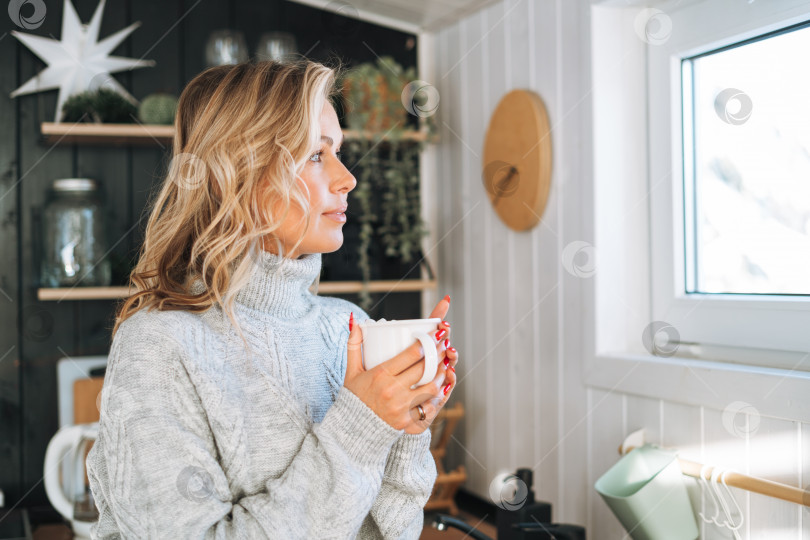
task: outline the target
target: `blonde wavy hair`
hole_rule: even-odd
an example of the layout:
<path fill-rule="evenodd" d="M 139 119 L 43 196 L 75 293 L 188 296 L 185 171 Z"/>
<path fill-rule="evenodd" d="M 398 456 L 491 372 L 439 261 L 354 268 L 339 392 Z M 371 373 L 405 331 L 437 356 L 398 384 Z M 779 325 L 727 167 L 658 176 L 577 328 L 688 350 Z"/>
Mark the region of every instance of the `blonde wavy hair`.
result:
<path fill-rule="evenodd" d="M 206 311 L 216 304 L 222 307 L 241 336 L 233 310 L 234 297 L 251 276 L 254 256 L 269 240 L 283 256 L 282 245 L 275 233 L 294 204 L 303 210 L 306 224 L 292 249 L 299 245 L 310 220 L 306 187 L 298 175 L 320 140 L 320 118 L 324 104 L 338 94 L 339 67 L 332 68 L 316 62 L 301 60 L 289 63 L 259 62 L 209 68 L 198 75 L 184 88 L 178 102 L 171 162 L 162 186 L 147 208 L 150 213 L 138 261 L 130 276 L 130 289 L 136 290 L 119 306 L 112 335 L 125 320 L 141 309 Z M 189 288 L 194 277 L 202 280 L 207 288 L 202 294 L 192 295 Z"/>

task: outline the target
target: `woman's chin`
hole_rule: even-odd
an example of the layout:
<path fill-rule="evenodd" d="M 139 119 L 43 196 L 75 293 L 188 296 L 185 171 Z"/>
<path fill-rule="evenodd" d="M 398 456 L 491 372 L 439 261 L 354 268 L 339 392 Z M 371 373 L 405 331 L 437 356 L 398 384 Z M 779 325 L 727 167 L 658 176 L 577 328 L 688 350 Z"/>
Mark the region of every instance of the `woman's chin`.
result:
<path fill-rule="evenodd" d="M 342 247 L 343 243 L 343 235 L 341 230 L 338 235 L 330 235 L 329 241 L 324 242 L 319 251 L 322 253 L 331 253 L 336 251 Z"/>

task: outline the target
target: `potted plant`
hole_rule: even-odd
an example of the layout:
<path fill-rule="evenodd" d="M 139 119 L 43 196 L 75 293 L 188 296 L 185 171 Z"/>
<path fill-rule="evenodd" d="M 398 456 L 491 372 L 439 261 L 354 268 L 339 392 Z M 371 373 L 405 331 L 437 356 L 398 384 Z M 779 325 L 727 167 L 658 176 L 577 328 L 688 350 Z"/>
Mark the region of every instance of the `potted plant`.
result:
<path fill-rule="evenodd" d="M 348 167 L 357 165 L 358 186 L 351 193 L 354 207 L 359 208 L 360 227 L 358 253 L 364 287 L 360 295 L 360 305 L 365 309 L 370 308 L 371 298 L 368 289 L 371 273 L 370 249 L 376 235 L 382 244 L 384 254 L 389 257 L 395 257 L 405 263 L 425 263 L 432 276 L 431 268 L 422 254 L 421 240 L 427 233 L 421 214 L 419 189 L 420 183 L 418 160 L 425 143 L 421 140 L 404 139 L 404 134 L 416 127 L 411 119 L 415 119 L 402 104 L 402 91 L 417 77 L 415 68 L 404 69 L 390 57 L 381 57 L 374 63 L 365 63 L 348 70 L 342 81 L 345 119 L 349 129 L 363 134 L 345 143 Z M 430 138 L 435 130 L 430 116 L 420 119 Z"/>

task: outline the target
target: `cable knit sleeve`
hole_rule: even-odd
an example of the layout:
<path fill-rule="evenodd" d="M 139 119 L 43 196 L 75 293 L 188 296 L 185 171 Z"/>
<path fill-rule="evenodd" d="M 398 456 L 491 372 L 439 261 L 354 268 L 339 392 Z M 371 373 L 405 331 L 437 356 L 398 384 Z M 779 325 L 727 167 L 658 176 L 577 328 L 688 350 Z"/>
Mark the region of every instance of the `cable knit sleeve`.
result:
<path fill-rule="evenodd" d="M 111 349 L 102 397 L 99 436 L 87 459 L 90 484 L 101 517 L 92 530 L 93 538 L 347 538 L 355 538 L 381 491 L 384 471 L 391 469 L 392 478 L 407 478 L 410 460 L 391 460 L 388 453 L 402 433 L 386 423 L 351 392 L 343 387 L 321 422 L 313 425 L 287 469 L 280 477 L 267 480 L 261 492 L 239 497 L 234 495 L 218 459 L 218 446 L 209 427 L 202 402 L 182 361 L 184 350 L 167 329 L 146 334 L 128 331 L 125 322 L 119 329 Z M 417 450 L 406 443 L 396 446 L 398 452 Z M 378 502 L 377 513 L 384 512 L 388 499 Z M 415 494 L 411 520 L 418 502 Z"/>
<path fill-rule="evenodd" d="M 437 475 L 435 462 L 430 451 L 431 433 L 429 428 L 420 434 L 403 434 L 393 446 L 388 456 L 381 488 L 368 516 L 363 523 L 358 539 L 418 539 L 423 531 L 424 507 L 431 494 Z M 368 315 L 361 309 L 355 306 L 359 321 L 368 320 Z"/>
<path fill-rule="evenodd" d="M 423 509 L 431 493 L 437 474 L 435 463 L 430 450 L 431 433 L 429 429 L 418 435 L 404 434 L 393 446 L 388 457 L 381 489 L 361 529 L 359 538 L 410 539 L 419 538 L 422 532 L 424 518 Z"/>

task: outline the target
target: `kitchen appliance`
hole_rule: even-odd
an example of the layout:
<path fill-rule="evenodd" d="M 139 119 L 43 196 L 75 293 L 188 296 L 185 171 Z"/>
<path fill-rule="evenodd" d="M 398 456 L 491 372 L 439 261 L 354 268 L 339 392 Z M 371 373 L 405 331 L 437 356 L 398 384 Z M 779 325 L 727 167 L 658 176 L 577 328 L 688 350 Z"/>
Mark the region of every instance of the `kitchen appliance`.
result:
<path fill-rule="evenodd" d="M 509 474 L 497 477 L 490 486 L 490 495 L 496 506 L 497 540 L 586 540 L 586 530 L 578 525 L 552 523 L 552 504 L 544 502 L 536 502 L 533 490 L 533 474 L 531 469 L 519 468 L 515 474 Z M 444 514 L 435 514 L 432 520 L 432 526 L 440 531 L 449 528 L 456 528 L 475 540 L 494 540 L 479 531 L 472 525 L 460 519 Z"/>
<path fill-rule="evenodd" d="M 518 538 L 526 537 L 532 540 L 586 540 L 585 529 L 576 525 L 542 523 L 534 522 L 517 522 L 511 525 L 509 532 L 505 535 L 498 534 L 497 540 L 511 540 Z M 448 528 L 455 528 L 461 531 L 474 540 L 496 540 L 485 535 L 463 520 L 444 514 L 436 514 L 433 519 L 432 526 L 438 530 L 444 531 Z"/>
<path fill-rule="evenodd" d="M 80 390 L 84 390 L 82 383 L 77 381 L 86 381 L 94 377 L 103 377 L 108 358 L 102 354 L 97 356 L 69 357 L 60 359 L 57 363 L 57 379 L 58 401 L 59 427 L 80 423 L 89 423 L 96 420 L 96 418 L 89 418 L 87 412 L 83 414 L 82 405 L 92 399 L 94 404 L 97 396 L 76 395 L 75 388 L 78 382 Z M 80 403 L 76 408 L 76 401 Z"/>
<path fill-rule="evenodd" d="M 85 460 L 91 444 L 96 440 L 98 433 L 98 422 L 86 424 L 69 425 L 60 428 L 50 442 L 46 451 L 43 477 L 46 493 L 53 507 L 69 521 L 75 537 L 81 539 L 90 538 L 90 528 L 98 518 L 98 513 L 86 482 Z M 64 463 L 65 467 L 60 466 Z"/>
<path fill-rule="evenodd" d="M 524 529 L 516 530 L 512 526 L 519 523 L 552 523 L 552 504 L 545 502 L 536 502 L 533 488 L 533 473 L 531 469 L 525 468 L 519 468 L 514 475 L 506 476 L 504 488 L 511 488 L 512 496 L 500 501 L 496 518 L 498 538 L 508 538 L 516 540 L 527 540 L 533 537 Z"/>
<path fill-rule="evenodd" d="M 60 428 L 50 441 L 46 451 L 44 466 L 44 484 L 50 503 L 70 524 L 76 538 L 90 538 L 90 528 L 99 516 L 87 482 L 85 467 L 86 456 L 97 436 L 99 412 L 97 402 L 103 383 L 103 377 L 107 362 L 107 356 L 89 356 L 91 357 L 62 358 L 57 365 L 59 420 Z"/>

